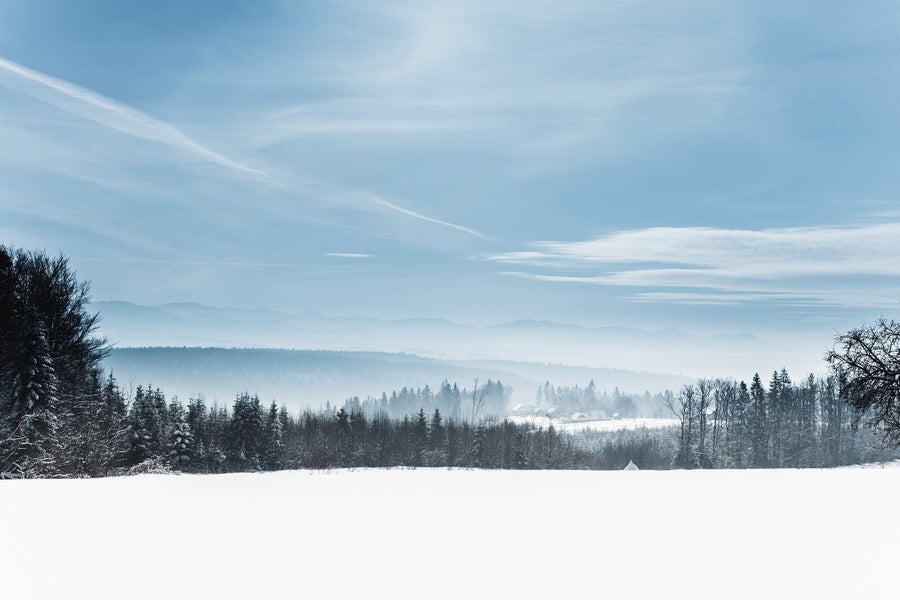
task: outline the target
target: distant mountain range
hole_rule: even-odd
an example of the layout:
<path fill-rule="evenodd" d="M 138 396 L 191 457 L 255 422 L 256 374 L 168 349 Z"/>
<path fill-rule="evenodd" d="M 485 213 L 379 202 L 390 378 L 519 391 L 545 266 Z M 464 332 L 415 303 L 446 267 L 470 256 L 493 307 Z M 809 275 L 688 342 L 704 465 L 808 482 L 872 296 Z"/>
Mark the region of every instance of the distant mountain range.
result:
<path fill-rule="evenodd" d="M 115 348 L 104 362 L 127 392 L 138 385 L 158 387 L 169 396 L 176 395 L 184 399 L 202 394 L 208 401 L 230 404 L 238 392 L 257 394 L 265 401 L 277 400 L 293 410 L 305 406 L 317 407 L 326 403 L 339 404 L 350 396 L 378 396 L 404 387 L 420 388 L 428 385 L 435 391 L 443 380 L 471 389 L 476 379 L 483 383 L 489 379 L 502 382 L 513 389 L 513 403 L 534 401 L 537 389 L 546 381 L 559 385 L 587 385 L 592 379 L 600 390 L 618 389 L 637 393 L 678 388 L 688 380 L 684 377 L 620 370 L 510 361 L 460 361 L 430 358 L 399 353 L 294 350 L 255 348 L 148 347 L 144 348 Z"/>
<path fill-rule="evenodd" d="M 249 310 L 184 303 L 149 306 L 117 301 L 94 303 L 91 308 L 102 314 L 100 332 L 120 347 L 178 346 L 240 348 L 268 348 L 405 353 L 440 359 L 525 361 L 539 364 L 554 363 L 613 369 L 698 376 L 731 376 L 749 378 L 757 370 L 764 372 L 782 367 L 791 359 L 786 350 L 750 334 L 700 336 L 673 329 L 655 331 L 621 327 L 586 327 L 549 321 L 519 320 L 479 328 L 441 319 L 414 319 L 388 320 L 366 317 L 330 317 L 311 312 L 288 313 L 269 310 Z"/>

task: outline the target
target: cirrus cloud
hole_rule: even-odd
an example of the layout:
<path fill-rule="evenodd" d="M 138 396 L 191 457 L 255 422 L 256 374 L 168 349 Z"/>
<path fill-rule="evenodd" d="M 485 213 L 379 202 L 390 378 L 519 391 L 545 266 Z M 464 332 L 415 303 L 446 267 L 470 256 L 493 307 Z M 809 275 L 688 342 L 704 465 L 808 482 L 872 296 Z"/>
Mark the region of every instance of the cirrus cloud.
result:
<path fill-rule="evenodd" d="M 694 227 L 678 228 L 664 227 L 618 232 L 592 240 L 579 242 L 535 242 L 526 250 L 491 254 L 486 257 L 490 261 L 531 267 L 527 270 L 508 271 L 504 274 L 551 282 L 583 283 L 643 289 L 632 296 L 635 301 L 701 304 L 764 302 L 852 307 L 896 306 L 900 297 L 900 222 L 891 222 L 847 227 L 803 227 L 751 230 Z"/>

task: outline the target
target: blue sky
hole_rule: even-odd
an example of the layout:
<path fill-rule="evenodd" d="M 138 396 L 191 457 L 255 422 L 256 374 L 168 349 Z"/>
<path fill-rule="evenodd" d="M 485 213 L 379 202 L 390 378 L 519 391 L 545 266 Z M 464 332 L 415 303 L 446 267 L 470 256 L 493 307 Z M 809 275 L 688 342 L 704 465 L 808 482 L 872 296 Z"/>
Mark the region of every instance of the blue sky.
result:
<path fill-rule="evenodd" d="M 897 150 L 900 146 L 900 5 L 892 2 L 388 2 L 33 2 L 0 1 L 0 241 L 69 255 L 81 276 L 91 279 L 95 298 L 151 304 L 180 301 L 393 318 L 428 316 L 480 324 L 523 318 L 707 332 L 826 333 L 900 311 L 900 213 Z"/>

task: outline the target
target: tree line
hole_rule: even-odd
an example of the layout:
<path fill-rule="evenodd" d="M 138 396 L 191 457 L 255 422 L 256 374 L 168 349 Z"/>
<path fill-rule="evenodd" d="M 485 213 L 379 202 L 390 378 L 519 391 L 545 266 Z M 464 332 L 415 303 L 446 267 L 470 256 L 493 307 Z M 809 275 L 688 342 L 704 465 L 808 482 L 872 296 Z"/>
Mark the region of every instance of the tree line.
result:
<path fill-rule="evenodd" d="M 384 391 L 379 398 L 370 396 L 363 400 L 356 396 L 348 399 L 343 406 L 348 412 L 358 408 L 370 416 L 379 413 L 398 419 L 413 415 L 421 409 L 430 414 L 436 409 L 445 417 L 457 420 L 467 419 L 472 422 L 481 419 L 494 419 L 506 416 L 512 389 L 501 382 L 489 379 L 482 384 L 476 379 L 472 390 L 462 388 L 456 383 L 451 384 L 445 379 L 435 392 L 427 385 L 422 388 L 409 388 L 405 386 L 391 392 L 390 397 Z"/>
<path fill-rule="evenodd" d="M 106 341 L 94 334 L 100 316 L 87 312 L 88 284 L 79 281 L 63 256 L 52 258 L 43 253 L 0 247 L 0 474 L 7 476 L 98 476 L 141 468 L 165 467 L 194 472 L 222 472 L 281 468 L 363 466 L 448 466 L 502 468 L 577 468 L 587 466 L 581 452 L 559 432 L 499 421 L 485 422 L 485 416 L 502 413 L 509 396 L 509 388 L 490 380 L 468 391 L 446 381 L 435 394 L 428 388 L 413 390 L 405 388 L 368 407 L 365 402 L 337 410 L 307 411 L 295 418 L 274 403 L 265 410 L 256 396 L 238 395 L 231 408 L 207 406 L 202 398 L 191 399 L 185 407 L 176 397 L 168 401 L 159 389 L 138 387 L 132 399 L 125 397 L 112 374 L 104 378 L 99 364 L 107 350 Z"/>
<path fill-rule="evenodd" d="M 631 459 L 643 468 L 738 468 L 832 466 L 883 459 L 900 438 L 900 325 L 888 321 L 841 336 L 829 358 L 834 372 L 827 378 L 810 377 L 795 385 L 785 371 L 775 372 L 766 387 L 757 374 L 749 386 L 729 380 L 703 380 L 659 397 L 679 419 L 675 430 L 570 434 L 507 421 L 501 418 L 509 399 L 509 387 L 490 380 L 469 390 L 444 381 L 438 390 L 405 388 L 376 400 L 352 398 L 339 409 L 308 410 L 295 417 L 274 403 L 265 408 L 257 397 L 241 393 L 231 407 L 207 406 L 203 398 L 192 398 L 184 406 L 177 397 L 167 401 L 160 389 L 138 387 L 132 398 L 123 394 L 113 376 L 104 377 L 99 365 L 108 345 L 94 334 L 99 317 L 87 312 L 88 286 L 76 278 L 65 258 L 0 246 L 0 476 L 97 476 L 143 469 L 170 468 L 201 473 L 294 468 L 421 466 L 500 468 L 621 468 Z M 547 386 L 539 392 L 544 400 L 563 399 L 589 407 L 601 402 L 592 385 L 583 390 Z"/>
<path fill-rule="evenodd" d="M 677 396 L 669 397 L 668 406 L 678 420 L 677 445 L 672 464 L 678 468 L 741 468 L 828 467 L 880 460 L 886 456 L 883 432 L 878 428 L 861 430 L 859 425 L 867 415 L 852 405 L 847 379 L 839 373 L 820 378 L 810 375 L 798 384 L 793 383 L 787 370 L 774 371 L 766 386 L 757 372 L 748 386 L 744 381 L 700 379 L 696 384 L 686 385 Z"/>
<path fill-rule="evenodd" d="M 553 429 L 542 429 L 501 420 L 481 421 L 444 417 L 438 407 L 427 413 L 423 407 L 412 415 L 396 418 L 379 409 L 371 415 L 351 400 L 339 409 L 304 410 L 296 417 L 274 402 L 265 408 L 256 395 L 240 394 L 229 409 L 215 405 L 207 406 L 203 398 L 192 398 L 185 407 L 177 398 L 166 403 L 164 394 L 157 389 L 138 387 L 128 410 L 120 413 L 123 445 L 118 459 L 109 467 L 123 471 L 144 465 L 166 466 L 188 472 L 210 473 L 307 468 L 378 467 L 462 467 L 514 469 L 591 468 L 589 453 L 580 449 L 566 436 Z"/>

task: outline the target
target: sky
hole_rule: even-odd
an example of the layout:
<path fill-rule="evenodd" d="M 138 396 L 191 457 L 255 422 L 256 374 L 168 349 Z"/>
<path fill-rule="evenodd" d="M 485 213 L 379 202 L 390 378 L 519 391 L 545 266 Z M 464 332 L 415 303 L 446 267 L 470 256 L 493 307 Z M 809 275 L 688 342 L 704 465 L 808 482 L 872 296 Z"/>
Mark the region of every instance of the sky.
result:
<path fill-rule="evenodd" d="M 481 325 L 517 319 L 787 337 L 824 336 L 900 311 L 900 173 L 897 162 L 900 145 L 900 4 L 893 2 L 706 2 L 626 1 L 394 2 L 160 1 L 152 2 L 0 0 L 0 243 L 66 254 L 80 276 L 91 281 L 93 298 L 149 304 L 176 302 L 389 318 L 434 317 Z"/>

